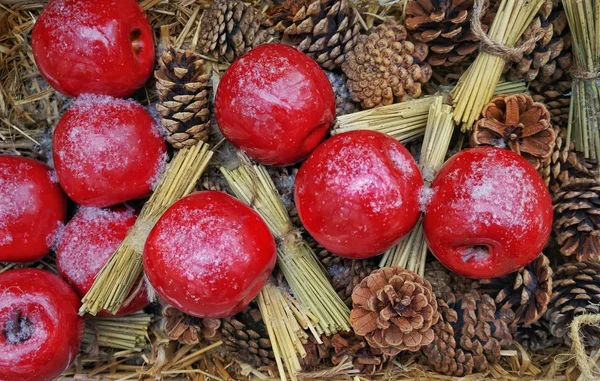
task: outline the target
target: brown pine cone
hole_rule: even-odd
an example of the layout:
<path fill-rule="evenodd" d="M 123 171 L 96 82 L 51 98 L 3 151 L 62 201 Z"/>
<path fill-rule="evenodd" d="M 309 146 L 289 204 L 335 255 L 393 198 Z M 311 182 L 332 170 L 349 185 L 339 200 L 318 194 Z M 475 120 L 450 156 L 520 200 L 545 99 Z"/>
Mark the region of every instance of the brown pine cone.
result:
<path fill-rule="evenodd" d="M 431 77 L 432 71 L 430 65 L 424 62 L 428 52 L 427 44 L 419 43 L 414 44 L 406 39 L 407 34 L 405 28 L 392 21 L 373 28 L 365 35 L 360 35 L 356 44 L 352 50 L 347 53 L 345 61 L 342 65 L 342 70 L 348 78 L 347 85 L 355 102 L 360 102 L 363 108 L 367 109 L 392 104 L 395 100 L 404 101 L 409 97 L 418 98 L 422 93 L 422 84 L 427 82 Z"/>
<path fill-rule="evenodd" d="M 575 317 L 585 314 L 600 314 L 600 264 L 592 262 L 576 262 L 565 264 L 558 268 L 554 276 L 553 293 L 548 310 L 545 316 L 549 322 L 551 334 L 556 337 L 564 339 L 567 345 L 571 346 L 571 340 L 569 334 L 570 325 Z M 600 327 L 593 325 L 586 325 L 581 328 L 583 343 L 586 347 L 594 347 L 600 344 Z"/>
<path fill-rule="evenodd" d="M 340 260 L 326 267 L 327 270 L 331 277 L 331 281 L 336 292 L 349 308 L 352 308 L 352 294 L 355 287 L 366 277 L 378 268 L 379 258 L 357 259 L 351 259 L 338 257 Z"/>
<path fill-rule="evenodd" d="M 364 338 L 352 332 L 342 332 L 334 335 L 331 339 L 331 345 L 334 350 L 334 354 L 331 358 L 333 365 L 338 365 L 346 356 L 352 361 L 354 368 L 360 371 L 360 374 L 366 374 L 371 375 L 381 371 L 386 362 L 390 358 L 379 348 L 374 348 L 369 345 Z"/>
<path fill-rule="evenodd" d="M 350 315 L 350 323 L 356 334 L 364 336 L 370 346 L 381 349 L 384 354 L 392 356 L 404 350 L 416 351 L 423 346 L 431 343 L 435 337 L 431 327 L 439 320 L 436 299 L 431 289 L 431 284 L 416 274 L 397 266 L 376 270 L 363 280 L 354 290 L 352 296 L 353 308 Z"/>
<path fill-rule="evenodd" d="M 575 256 L 577 261 L 600 261 L 600 181 L 593 179 L 574 179 L 559 188 L 555 194 L 553 202 L 554 208 L 554 222 L 553 227 L 556 241 L 559 245 L 561 254 L 568 257 Z"/>
<path fill-rule="evenodd" d="M 288 1 L 280 1 L 274 8 L 269 11 L 273 23 L 277 23 L 275 29 L 283 32 L 282 42 L 292 45 L 312 58 L 324 68 L 330 70 L 338 68 L 344 60 L 344 54 L 351 50 L 359 36 L 360 26 L 355 12 L 350 6 L 349 0 L 324 0 L 302 1 Z"/>
<path fill-rule="evenodd" d="M 437 298 L 443 298 L 448 292 L 452 292 L 458 297 L 461 295 L 472 291 L 475 283 L 475 281 L 457 274 L 448 270 L 443 264 L 438 261 L 431 261 L 426 264 L 424 278 L 431 283 L 433 291 Z"/>
<path fill-rule="evenodd" d="M 523 156 L 539 170 L 542 166 L 542 161 L 550 157 L 553 151 L 556 139 L 555 132 L 550 122 L 550 115 L 544 105 L 540 103 L 535 103 L 531 97 L 525 94 L 516 94 L 514 95 L 501 95 L 494 98 L 485 107 L 482 112 L 482 118 L 476 122 L 471 137 L 471 145 L 475 147 L 483 145 L 500 146 L 505 146 L 514 152 Z"/>
<path fill-rule="evenodd" d="M 530 325 L 522 326 L 518 327 L 515 336 L 515 340 L 521 344 L 525 348 L 531 351 L 536 352 L 542 351 L 548 348 L 560 346 L 563 342 L 562 338 L 556 338 L 550 333 L 549 326 L 549 322 L 543 317 Z"/>
<path fill-rule="evenodd" d="M 552 270 L 548 259 L 544 254 L 540 254 L 537 258 L 528 265 L 518 271 L 499 278 L 487 279 L 482 279 L 475 283 L 475 287 L 482 293 L 490 295 L 494 299 L 498 309 L 513 309 L 515 316 L 514 325 L 530 325 L 537 321 L 546 311 L 552 292 Z"/>
<path fill-rule="evenodd" d="M 336 116 L 340 116 L 352 113 L 359 111 L 357 105 L 352 101 L 350 92 L 346 86 L 347 79 L 344 74 L 340 74 L 328 71 L 326 74 L 332 86 L 334 92 L 336 105 Z"/>
<path fill-rule="evenodd" d="M 156 109 L 161 119 L 161 123 L 167 134 L 166 140 L 176 149 L 194 145 L 200 141 L 206 141 L 208 137 L 210 117 L 207 86 L 210 77 L 204 71 L 203 60 L 196 54 L 189 51 L 177 52 L 171 47 L 163 53 L 159 59 L 159 69 L 155 71 L 156 85 L 160 101 L 156 104 Z"/>
<path fill-rule="evenodd" d="M 303 346 L 306 352 L 306 356 L 304 358 L 300 358 L 300 361 L 304 370 L 312 370 L 322 365 L 328 363 L 331 359 L 332 353 L 332 348 L 331 339 L 323 334 L 321 338 L 322 343 L 319 343 L 311 334 L 307 341 Z"/>
<path fill-rule="evenodd" d="M 257 307 L 251 305 L 239 314 L 226 318 L 222 319 L 222 325 L 221 330 L 225 347 L 233 357 L 239 360 L 249 364 L 257 368 L 263 366 L 268 366 L 275 363 L 271 343 L 266 328 L 259 310 Z"/>
<path fill-rule="evenodd" d="M 212 341 L 218 340 L 220 337 L 219 329 L 221 325 L 221 320 L 208 318 L 204 319 L 188 315 L 170 305 L 165 305 L 162 310 L 163 318 L 161 328 L 170 340 L 176 340 L 183 344 L 189 345 L 192 344 L 198 344 L 203 338 Z"/>
<path fill-rule="evenodd" d="M 444 299 L 438 299 L 441 317 L 438 323 L 434 325 L 435 339 L 431 344 L 423 348 L 423 352 L 429 365 L 439 373 L 456 376 L 463 376 L 478 372 L 484 372 L 488 370 L 489 366 L 501 360 L 500 352 L 503 346 L 508 346 L 512 341 L 512 335 L 509 326 L 515 317 L 511 310 L 503 311 L 497 311 L 493 299 L 488 295 L 482 295 L 477 292 L 463 294 L 459 299 L 452 293 L 447 293 Z"/>

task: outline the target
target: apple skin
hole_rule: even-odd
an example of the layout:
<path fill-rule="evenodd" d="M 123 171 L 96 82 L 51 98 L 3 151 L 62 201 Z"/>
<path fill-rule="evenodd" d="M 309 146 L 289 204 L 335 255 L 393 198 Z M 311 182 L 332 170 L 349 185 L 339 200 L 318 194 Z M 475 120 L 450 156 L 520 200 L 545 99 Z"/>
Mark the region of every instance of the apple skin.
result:
<path fill-rule="evenodd" d="M 536 258 L 545 246 L 551 233 L 553 213 L 551 197 L 543 180 L 532 165 L 522 157 L 508 150 L 492 147 L 478 147 L 459 152 L 445 163 L 431 184 L 432 196 L 426 208 L 423 220 L 424 230 L 429 247 L 438 260 L 451 270 L 466 277 L 481 279 L 499 277 L 518 270 Z"/>
<path fill-rule="evenodd" d="M 51 249 L 53 239 L 55 234 L 65 220 L 67 211 L 67 198 L 52 174 L 51 169 L 41 162 L 23 157 L 7 155 L 0 155 L 0 262 L 29 262 L 36 261 L 48 254 Z"/>
<path fill-rule="evenodd" d="M 264 165 L 287 166 L 300 161 L 309 155 L 327 135 L 335 117 L 335 99 L 332 87 L 322 69 L 309 57 L 293 48 L 282 44 L 264 44 L 253 49 L 238 59 L 227 69 L 218 86 L 215 102 L 215 115 L 218 126 L 226 138 L 236 147 L 243 150 L 251 157 Z"/>
<path fill-rule="evenodd" d="M 243 310 L 258 294 L 267 281 L 275 265 L 276 259 L 276 248 L 274 239 L 265 223 L 257 213 L 240 201 L 222 192 L 204 191 L 186 196 L 171 206 L 161 217 L 149 234 L 144 250 L 144 270 L 150 283 L 159 295 L 169 303 L 188 314 L 199 317 L 221 318 L 233 315 Z"/>
<path fill-rule="evenodd" d="M 12 270 L 0 274 L 0 347 L 0 381 L 50 381 L 56 378 L 70 366 L 77 354 L 82 340 L 84 325 L 84 319 L 77 314 L 80 304 L 79 298 L 66 282 L 56 275 L 49 272 L 31 268 Z M 24 325 L 31 328 L 20 330 Z"/>
<path fill-rule="evenodd" d="M 152 29 L 144 12 L 135 0 L 51 0 L 35 23 L 31 42 L 35 61 L 42 75 L 52 87 L 62 93 L 72 97 L 87 93 L 110 95 L 116 97 L 127 97 L 142 87 L 153 71 L 155 54 Z"/>
<path fill-rule="evenodd" d="M 73 288 L 81 298 L 87 293 L 92 286 L 97 275 L 108 261 L 125 238 L 129 230 L 134 224 L 137 218 L 135 214 L 122 207 L 109 209 L 82 207 L 69 222 L 62 233 L 56 251 L 56 261 L 59 273 Z M 119 316 L 127 315 L 139 311 L 148 305 L 148 297 L 145 284 L 141 283 L 139 292 L 132 298 L 128 296 L 126 300 L 132 299 L 120 308 L 115 315 Z M 100 311 L 99 316 L 113 316 L 104 311 Z"/>
<path fill-rule="evenodd" d="M 102 96 L 87 95 L 78 98 L 73 105 L 63 114 L 54 131 L 52 149 L 54 162 L 59 182 L 69 197 L 78 204 L 83 206 L 106 207 L 149 195 L 164 165 L 167 150 L 166 145 L 152 116 L 137 102 Z"/>
<path fill-rule="evenodd" d="M 419 218 L 419 192 L 423 185 L 423 180 L 414 159 L 402 144 L 388 136 L 374 131 L 358 130 L 333 136 L 318 147 L 302 165 L 297 175 L 294 194 L 299 216 L 308 233 L 327 250 L 340 256 L 352 258 L 367 258 L 380 254 L 391 247 L 412 230 Z"/>

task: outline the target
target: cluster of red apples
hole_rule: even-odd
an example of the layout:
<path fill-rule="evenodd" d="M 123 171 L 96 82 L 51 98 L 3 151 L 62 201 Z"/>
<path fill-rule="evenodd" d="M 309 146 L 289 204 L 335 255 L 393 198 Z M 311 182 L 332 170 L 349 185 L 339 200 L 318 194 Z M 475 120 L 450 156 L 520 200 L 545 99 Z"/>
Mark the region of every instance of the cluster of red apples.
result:
<path fill-rule="evenodd" d="M 80 344 L 83 324 L 78 314 L 79 300 L 90 288 L 96 275 L 135 224 L 136 212 L 122 203 L 147 196 L 160 174 L 167 150 L 154 120 L 140 104 L 117 98 L 131 95 L 151 74 L 154 62 L 152 28 L 135 0 L 51 0 L 35 25 L 31 42 L 40 72 L 53 87 L 66 95 L 78 97 L 60 120 L 53 135 L 53 156 L 56 173 L 40 162 L 12 156 L 0 157 L 0 261 L 33 262 L 55 249 L 60 276 L 34 269 L 12 270 L 0 275 L 0 354 L 0 378 L 4 380 L 52 380 L 69 366 Z M 325 74 L 314 61 L 290 47 L 269 43 L 251 51 L 233 63 L 222 78 L 216 94 L 214 111 L 219 128 L 230 142 L 263 165 L 287 166 L 303 162 L 297 175 L 294 197 L 303 226 L 325 249 L 340 256 L 359 259 L 375 256 L 397 244 L 421 219 L 432 254 L 453 271 L 472 278 L 498 277 L 524 267 L 541 252 L 550 234 L 552 213 L 550 197 L 540 176 L 528 162 L 512 152 L 496 148 L 476 148 L 457 153 L 441 169 L 427 190 L 416 162 L 402 144 L 387 135 L 368 131 L 353 131 L 325 139 L 335 118 L 335 97 Z M 187 313 L 199 317 L 226 317 L 241 311 L 261 291 L 276 263 L 276 243 L 263 219 L 248 206 L 224 193 L 207 191 L 191 194 L 172 205 L 151 230 L 144 249 L 144 269 L 149 281 L 163 299 Z M 147 305 L 145 287 L 137 287 L 118 314 L 128 314 Z M 68 197 L 81 207 L 66 225 Z"/>

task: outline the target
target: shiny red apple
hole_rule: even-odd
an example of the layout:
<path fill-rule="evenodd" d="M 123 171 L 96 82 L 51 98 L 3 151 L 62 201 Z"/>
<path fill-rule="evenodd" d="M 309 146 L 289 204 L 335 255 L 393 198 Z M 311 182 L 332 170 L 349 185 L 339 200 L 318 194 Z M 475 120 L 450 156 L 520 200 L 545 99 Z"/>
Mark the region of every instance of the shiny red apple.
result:
<path fill-rule="evenodd" d="M 431 251 L 446 267 L 463 276 L 475 278 L 488 278 L 499 277 L 520 269 L 536 258 L 545 246 L 551 233 L 552 219 L 552 201 L 544 181 L 531 164 L 522 157 L 510 151 L 493 147 L 480 147 L 462 151 L 450 158 L 441 169 L 431 185 L 432 195 L 426 209 L 423 221 L 425 234 Z"/>
<path fill-rule="evenodd" d="M 312 59 L 295 49 L 281 44 L 264 44 L 252 50 L 238 59 L 228 68 L 218 86 L 215 102 L 215 114 L 218 125 L 225 137 L 237 147 L 262 164 L 283 166 L 293 164 L 307 157 L 326 136 L 335 117 L 335 99 L 331 85 L 323 71 Z"/>
<path fill-rule="evenodd" d="M 0 274 L 0 381 L 52 381 L 68 368 L 75 358 L 81 343 L 85 321 L 78 314 L 80 303 L 79 298 L 66 282 L 57 275 L 37 269 L 27 268 L 28 269 L 11 270 Z"/>
<path fill-rule="evenodd" d="M 80 297 L 84 296 L 90 289 L 98 273 L 108 261 L 125 238 L 129 230 L 135 224 L 136 216 L 133 212 L 123 208 L 103 209 L 88 207 L 82 207 L 67 225 L 62 234 L 56 250 L 56 262 L 60 274 L 74 289 Z M 140 310 L 148 305 L 148 297 L 144 282 L 138 284 L 139 288 L 135 287 L 131 295 L 126 298 L 126 303 L 118 310 L 117 315 L 126 315 Z M 99 315 L 109 315 L 105 311 Z"/>
<path fill-rule="evenodd" d="M 78 98 L 74 104 L 64 114 L 57 125 L 53 137 L 53 158 L 59 182 L 69 197 L 78 204 L 84 206 L 105 207 L 148 196 L 159 178 L 166 158 L 166 145 L 152 116 L 139 104 L 133 101 L 101 96 L 86 95 Z"/>
<path fill-rule="evenodd" d="M 394 139 L 381 133 L 363 130 L 344 133 L 332 137 L 319 146 L 302 165 L 296 177 L 295 190 L 295 200 L 300 219 L 310 235 L 326 249 L 338 255 L 353 258 L 366 258 L 380 254 L 395 244 L 415 226 L 419 217 L 419 191 L 424 183 L 415 161 L 403 145 Z"/>
<path fill-rule="evenodd" d="M 110 95 L 116 97 L 127 97 L 143 85 L 152 73 L 155 54 L 152 29 L 142 9 L 135 0 L 51 0 L 37 20 L 33 29 L 31 43 L 34 57 L 41 74 L 53 88 L 69 96 L 76 96 L 87 93 Z"/>
<path fill-rule="evenodd" d="M 67 199 L 57 182 L 50 168 L 40 162 L 30 159 L 16 156 L 0 155 L 0 262 L 27 262 L 39 260 L 50 251 L 57 233 L 66 217 Z"/>
<path fill-rule="evenodd" d="M 206 191 L 192 194 L 178 201 L 163 214 L 150 233 L 144 249 L 144 267 L 147 278 L 158 294 L 168 302 L 188 314 L 200 317 L 222 318 L 240 312 L 254 299 L 265 284 L 275 265 L 276 259 L 276 246 L 268 227 L 258 214 L 242 202 L 222 192 Z"/>

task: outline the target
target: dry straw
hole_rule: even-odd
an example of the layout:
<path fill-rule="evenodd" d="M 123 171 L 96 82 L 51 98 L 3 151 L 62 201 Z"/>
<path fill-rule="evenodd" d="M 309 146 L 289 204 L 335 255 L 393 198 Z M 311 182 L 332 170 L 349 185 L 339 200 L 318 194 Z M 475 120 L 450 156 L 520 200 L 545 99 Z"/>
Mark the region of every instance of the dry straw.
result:
<path fill-rule="evenodd" d="M 152 320 L 152 316 L 143 312 L 139 312 L 130 315 L 121 317 L 117 316 L 113 317 L 91 317 L 86 320 L 86 325 L 83 338 L 83 344 L 92 354 L 99 347 L 104 347 L 137 352 L 143 351 L 148 343 L 148 328 Z"/>
<path fill-rule="evenodd" d="M 143 270 L 142 261 L 143 245 L 147 236 L 154 224 L 169 206 L 182 197 L 191 193 L 195 185 L 207 166 L 213 154 L 206 143 L 200 142 L 194 146 L 178 151 L 167 167 L 160 180 L 155 191 L 142 209 L 136 223 L 123 242 L 97 276 L 93 285 L 83 299 L 80 313 L 88 312 L 94 316 L 101 310 L 105 310 L 115 314 L 124 302 L 135 284 L 141 277 Z"/>

